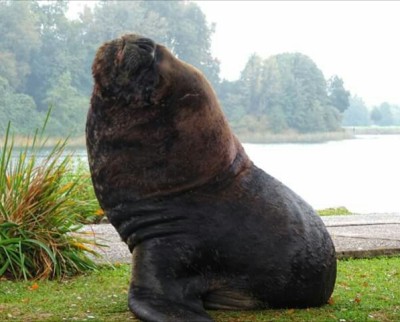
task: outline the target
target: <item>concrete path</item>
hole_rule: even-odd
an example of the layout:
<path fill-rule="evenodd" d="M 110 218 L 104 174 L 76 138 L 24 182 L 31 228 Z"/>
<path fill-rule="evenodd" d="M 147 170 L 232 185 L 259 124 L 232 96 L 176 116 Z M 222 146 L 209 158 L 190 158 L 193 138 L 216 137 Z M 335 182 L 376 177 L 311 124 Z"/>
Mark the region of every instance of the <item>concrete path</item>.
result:
<path fill-rule="evenodd" d="M 332 216 L 322 218 L 334 242 L 338 258 L 350 258 L 348 257 L 361 258 L 372 257 L 384 255 L 400 255 L 400 214 L 370 214 L 366 215 Z M 110 246 L 100 249 L 96 249 L 102 256 L 101 262 L 124 263 L 130 262 L 130 254 L 126 245 L 120 241 L 118 234 L 110 224 L 101 224 L 97 225 L 85 226 L 84 231 L 89 233 L 88 237 L 92 238 L 99 243 Z"/>
<path fill-rule="evenodd" d="M 322 217 L 335 244 L 337 254 L 339 258 L 356 257 L 354 258 L 367 257 L 373 257 L 381 255 L 391 255 L 400 254 L 400 214 L 370 214 L 366 215 L 334 216 Z"/>

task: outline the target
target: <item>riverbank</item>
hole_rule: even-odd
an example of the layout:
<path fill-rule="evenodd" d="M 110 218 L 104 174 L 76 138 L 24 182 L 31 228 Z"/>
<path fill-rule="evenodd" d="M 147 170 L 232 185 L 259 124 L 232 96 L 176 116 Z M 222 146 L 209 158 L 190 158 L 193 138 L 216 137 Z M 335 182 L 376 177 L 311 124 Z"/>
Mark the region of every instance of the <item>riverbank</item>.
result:
<path fill-rule="evenodd" d="M 347 133 L 355 135 L 393 135 L 400 134 L 400 126 L 384 126 L 386 127 L 378 126 L 356 126 L 352 127 L 348 126 L 350 127 L 344 127 L 344 129 Z"/>
<path fill-rule="evenodd" d="M 388 126 L 384 127 L 378 126 L 372 126 L 364 127 L 357 126 L 353 127 L 343 127 L 343 131 L 329 132 L 303 133 L 298 133 L 293 131 L 289 131 L 282 133 L 264 133 L 260 132 L 254 133 L 250 132 L 236 133 L 241 142 L 267 144 L 274 144 L 297 143 L 301 144 L 310 143 L 322 143 L 332 141 L 338 141 L 352 139 L 356 138 L 357 135 L 393 135 L 400 134 L 400 126 Z"/>
<path fill-rule="evenodd" d="M 358 135 L 383 135 L 400 134 L 400 127 L 396 126 L 390 126 L 384 127 L 373 126 L 369 127 L 343 127 L 343 131 L 329 132 L 303 133 L 299 133 L 292 131 L 287 131 L 283 133 L 255 132 L 245 131 L 247 132 L 235 132 L 241 142 L 260 144 L 274 144 L 297 143 L 301 144 L 308 143 L 322 143 L 332 141 L 337 141 L 353 139 Z M 68 140 L 68 148 L 85 148 L 86 144 L 85 136 L 80 136 L 78 137 L 70 137 Z M 24 147 L 27 143 L 32 145 L 33 139 L 28 137 L 16 136 L 14 140 L 14 146 L 19 147 Z M 58 142 L 61 140 L 65 140 L 65 138 L 50 137 L 44 142 L 43 147 L 51 148 Z M 0 136 L 0 143 L 4 142 L 4 138 Z"/>
<path fill-rule="evenodd" d="M 27 146 L 32 146 L 34 143 L 36 148 L 40 147 L 47 148 L 52 148 L 57 145 L 57 143 L 67 140 L 67 144 L 66 148 L 86 148 L 86 141 L 85 136 L 75 137 L 68 137 L 70 138 L 62 137 L 46 137 L 43 139 L 31 137 L 17 136 L 13 136 L 13 147 L 18 148 L 23 148 Z M 2 148 L 5 141 L 5 137 L 0 135 L 0 148 Z"/>
<path fill-rule="evenodd" d="M 351 139 L 355 138 L 351 131 L 326 132 L 306 133 L 299 133 L 291 131 L 282 133 L 270 133 L 266 132 L 264 133 L 260 132 L 254 133 L 250 132 L 242 133 L 235 133 L 239 138 L 241 142 L 252 143 L 271 144 L 298 143 L 300 144 L 309 143 L 321 143 L 331 141 L 337 141 Z"/>
<path fill-rule="evenodd" d="M 353 139 L 354 137 L 352 130 L 345 130 L 347 131 L 331 132 L 305 133 L 298 133 L 290 131 L 283 133 L 274 133 L 260 132 L 254 133 L 250 132 L 242 133 L 235 133 L 241 142 L 250 143 L 270 144 L 293 143 L 321 143 L 331 141 L 338 141 L 342 140 Z M 86 140 L 84 136 L 78 137 L 70 137 L 68 140 L 67 148 L 86 148 Z M 16 136 L 14 142 L 14 147 L 24 147 L 26 144 L 31 145 L 34 139 L 27 137 L 20 137 Z M 65 138 L 49 137 L 43 143 L 43 147 L 48 148 L 55 146 L 57 142 L 65 140 Z M 4 138 L 0 138 L 0 142 L 4 142 Z"/>

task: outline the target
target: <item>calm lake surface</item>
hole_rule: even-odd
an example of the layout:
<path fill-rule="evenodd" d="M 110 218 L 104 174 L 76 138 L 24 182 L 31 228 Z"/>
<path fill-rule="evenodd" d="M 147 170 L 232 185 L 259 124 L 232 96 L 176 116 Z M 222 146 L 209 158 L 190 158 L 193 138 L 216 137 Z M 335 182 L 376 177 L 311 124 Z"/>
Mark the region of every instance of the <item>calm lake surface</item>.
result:
<path fill-rule="evenodd" d="M 356 213 L 400 213 L 400 135 L 359 135 L 356 139 L 315 144 L 244 144 L 246 151 L 255 164 L 284 183 L 301 196 L 316 209 L 343 206 Z M 76 155 L 86 159 L 86 151 L 77 151 Z"/>
<path fill-rule="evenodd" d="M 244 144 L 246 151 L 255 164 L 284 183 L 300 195 L 316 209 L 341 206 L 347 207 L 350 211 L 358 213 L 376 213 L 390 212 L 400 213 L 400 135 L 383 135 L 377 136 L 363 135 L 351 140 L 338 141 L 316 144 Z"/>

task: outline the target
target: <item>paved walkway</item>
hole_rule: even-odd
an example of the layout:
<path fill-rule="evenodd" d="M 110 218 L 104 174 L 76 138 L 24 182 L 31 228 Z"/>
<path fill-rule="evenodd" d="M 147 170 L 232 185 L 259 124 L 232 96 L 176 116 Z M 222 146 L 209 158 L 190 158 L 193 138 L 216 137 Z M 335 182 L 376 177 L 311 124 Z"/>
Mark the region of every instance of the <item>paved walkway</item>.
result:
<path fill-rule="evenodd" d="M 340 216 L 322 217 L 328 230 L 331 235 L 335 245 L 337 254 L 339 258 L 354 257 L 372 257 L 382 255 L 400 255 L 400 214 L 371 214 L 367 215 L 360 215 Z"/>
<path fill-rule="evenodd" d="M 333 240 L 336 248 L 338 258 L 346 258 L 353 257 L 358 258 L 373 257 L 383 255 L 400 255 L 400 214 L 369 214 L 366 215 L 332 216 L 326 217 L 322 217 Z M 110 246 L 97 251 L 103 255 L 102 261 L 116 263 L 125 263 L 130 262 L 130 254 L 126 245 L 120 241 L 118 234 L 110 224 L 102 224 L 98 225 L 85 226 L 84 231 L 93 232 L 94 239 L 99 243 Z"/>

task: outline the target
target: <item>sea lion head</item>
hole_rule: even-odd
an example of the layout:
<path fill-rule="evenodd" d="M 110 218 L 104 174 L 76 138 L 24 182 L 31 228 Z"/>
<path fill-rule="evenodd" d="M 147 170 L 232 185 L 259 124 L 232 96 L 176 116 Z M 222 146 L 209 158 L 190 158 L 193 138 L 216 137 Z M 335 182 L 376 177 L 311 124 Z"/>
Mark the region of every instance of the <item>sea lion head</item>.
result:
<path fill-rule="evenodd" d="M 164 100 L 168 99 L 177 101 L 190 96 L 193 103 L 193 96 L 203 100 L 200 104 L 204 104 L 204 99 L 211 98 L 214 102 L 205 102 L 209 105 L 218 105 L 214 91 L 202 73 L 194 67 L 175 57 L 168 48 L 149 39 L 135 34 L 127 34 L 117 39 L 107 42 L 100 47 L 96 54 L 92 67 L 92 71 L 95 82 L 94 93 L 100 95 L 101 99 L 122 101 L 131 107 L 136 108 L 152 105 L 166 105 Z"/>
<path fill-rule="evenodd" d="M 129 34 L 117 39 L 107 42 L 100 47 L 96 54 L 92 68 L 92 71 L 95 82 L 95 88 L 103 99 L 125 99 L 125 101 L 129 101 L 133 99 L 133 94 L 136 94 L 136 102 L 147 101 L 150 92 L 157 80 L 155 76 L 154 67 L 156 44 L 150 39 L 133 34 Z"/>
<path fill-rule="evenodd" d="M 106 189 L 116 194 L 127 190 L 131 196 L 142 197 L 152 195 L 163 195 L 196 187 L 211 181 L 230 168 L 241 147 L 231 131 L 219 104 L 215 93 L 205 76 L 196 68 L 175 57 L 173 53 L 164 46 L 144 37 L 132 34 L 128 34 L 106 43 L 99 48 L 92 67 L 95 82 L 87 124 L 87 142 L 93 178 L 98 191 Z"/>

